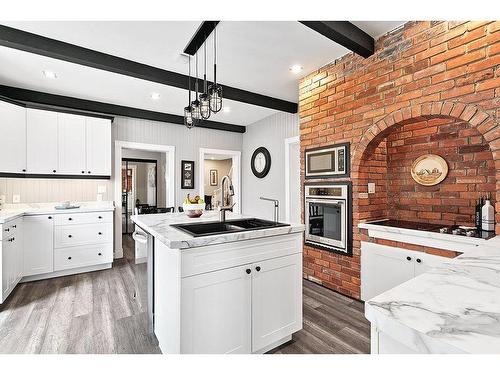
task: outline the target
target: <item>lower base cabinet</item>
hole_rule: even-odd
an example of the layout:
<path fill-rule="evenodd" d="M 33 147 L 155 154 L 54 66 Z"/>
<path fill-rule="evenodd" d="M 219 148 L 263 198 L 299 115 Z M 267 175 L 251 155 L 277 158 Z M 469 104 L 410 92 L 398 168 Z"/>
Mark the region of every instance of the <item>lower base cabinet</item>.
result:
<path fill-rule="evenodd" d="M 0 260 L 1 288 L 0 303 L 3 303 L 21 279 L 23 275 L 23 238 L 22 219 L 17 219 L 0 225 L 0 229 L 2 232 L 2 236 L 0 236 Z"/>
<path fill-rule="evenodd" d="M 258 352 L 270 345 L 302 328 L 302 254 L 291 255 L 189 277 L 182 279 L 181 346 L 181 353 L 211 354 L 216 353 L 237 353 L 241 354 Z"/>

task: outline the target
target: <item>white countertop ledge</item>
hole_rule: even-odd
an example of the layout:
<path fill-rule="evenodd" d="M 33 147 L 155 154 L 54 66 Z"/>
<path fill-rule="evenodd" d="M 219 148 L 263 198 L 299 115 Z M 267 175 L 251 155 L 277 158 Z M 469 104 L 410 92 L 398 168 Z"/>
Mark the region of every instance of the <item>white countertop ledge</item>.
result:
<path fill-rule="evenodd" d="M 80 208 L 63 210 L 54 208 L 60 204 L 60 202 L 44 203 L 16 204 L 5 204 L 0 211 L 0 224 L 2 224 L 9 221 L 23 216 L 55 214 L 81 213 L 90 212 L 95 212 L 114 211 L 114 205 L 113 201 L 97 201 L 93 202 L 72 202 L 73 204 L 80 205 Z"/>
<path fill-rule="evenodd" d="M 219 215 L 218 211 L 207 211 L 199 218 L 188 218 L 185 213 L 176 213 L 156 214 L 132 216 L 132 219 L 137 225 L 163 243 L 168 247 L 172 249 L 184 249 L 253 239 L 258 238 L 275 236 L 288 234 L 292 233 L 303 232 L 305 228 L 303 224 L 297 223 L 292 223 L 288 226 L 246 231 L 242 232 L 222 234 L 200 237 L 194 237 L 171 226 L 173 224 L 204 222 L 218 221 Z M 249 218 L 249 216 L 245 216 L 228 212 L 226 216 L 227 220 Z"/>

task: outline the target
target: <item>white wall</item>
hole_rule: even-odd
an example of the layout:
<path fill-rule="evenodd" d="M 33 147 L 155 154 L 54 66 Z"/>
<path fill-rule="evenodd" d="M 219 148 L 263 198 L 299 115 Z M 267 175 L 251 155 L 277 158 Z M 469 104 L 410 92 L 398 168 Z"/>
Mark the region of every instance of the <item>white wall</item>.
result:
<path fill-rule="evenodd" d="M 247 130 L 243 136 L 242 159 L 242 213 L 246 215 L 255 216 L 263 218 L 272 219 L 274 210 L 273 206 L 271 202 L 261 201 L 258 197 L 263 196 L 280 200 L 280 220 L 285 220 L 285 146 L 284 142 L 285 138 L 293 137 L 299 135 L 299 129 L 298 118 L 297 114 L 277 113 L 247 126 Z M 251 170 L 251 157 L 256 148 L 261 147 L 266 147 L 269 151 L 271 155 L 271 167 L 270 171 L 266 177 L 262 179 L 255 177 Z"/>

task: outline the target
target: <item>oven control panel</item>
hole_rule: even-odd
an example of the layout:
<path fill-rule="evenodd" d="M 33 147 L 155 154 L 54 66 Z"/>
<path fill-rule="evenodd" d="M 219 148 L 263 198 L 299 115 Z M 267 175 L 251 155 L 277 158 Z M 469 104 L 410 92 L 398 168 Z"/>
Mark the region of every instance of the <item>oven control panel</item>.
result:
<path fill-rule="evenodd" d="M 347 195 L 347 185 L 310 185 L 312 186 L 305 185 L 305 197 L 335 198 L 345 198 Z"/>

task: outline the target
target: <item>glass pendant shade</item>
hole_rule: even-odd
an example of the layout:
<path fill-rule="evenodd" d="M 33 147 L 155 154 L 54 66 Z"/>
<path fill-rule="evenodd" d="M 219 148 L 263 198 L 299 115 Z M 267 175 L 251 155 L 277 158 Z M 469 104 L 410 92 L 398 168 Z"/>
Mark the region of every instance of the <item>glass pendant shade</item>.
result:
<path fill-rule="evenodd" d="M 205 119 L 205 120 L 209 118 L 211 114 L 210 104 L 209 97 L 206 93 L 202 93 L 199 98 L 200 106 L 200 112 L 201 118 Z"/>
<path fill-rule="evenodd" d="M 192 116 L 192 113 L 191 106 L 188 106 L 184 108 L 184 125 L 189 128 L 192 128 L 195 124 L 194 125 L 194 120 Z"/>
<path fill-rule="evenodd" d="M 219 112 L 222 108 L 223 104 L 222 103 L 222 88 L 219 84 L 214 84 L 209 87 L 210 105 L 210 110 L 215 113 Z"/>
<path fill-rule="evenodd" d="M 195 100 L 191 102 L 191 106 L 192 116 L 195 121 L 200 119 L 201 118 L 200 109 L 200 102 L 197 100 Z"/>

